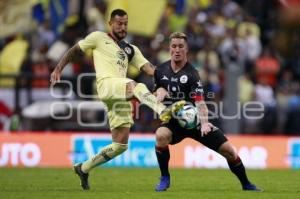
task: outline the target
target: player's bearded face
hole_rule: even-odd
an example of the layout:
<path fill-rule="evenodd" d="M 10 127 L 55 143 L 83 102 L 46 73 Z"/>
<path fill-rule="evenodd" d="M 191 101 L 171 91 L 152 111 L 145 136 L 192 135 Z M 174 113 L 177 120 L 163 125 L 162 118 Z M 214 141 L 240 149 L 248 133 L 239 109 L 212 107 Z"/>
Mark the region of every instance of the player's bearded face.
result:
<path fill-rule="evenodd" d="M 173 38 L 170 43 L 170 49 L 171 59 L 176 62 L 187 61 L 187 54 L 188 50 L 186 41 L 184 39 L 178 38 Z"/>
<path fill-rule="evenodd" d="M 111 21 L 110 22 L 111 27 L 113 35 L 119 40 L 121 40 L 125 38 L 127 34 L 128 17 L 127 15 L 123 16 L 117 16 L 119 15 L 115 16 L 113 20 Z"/>

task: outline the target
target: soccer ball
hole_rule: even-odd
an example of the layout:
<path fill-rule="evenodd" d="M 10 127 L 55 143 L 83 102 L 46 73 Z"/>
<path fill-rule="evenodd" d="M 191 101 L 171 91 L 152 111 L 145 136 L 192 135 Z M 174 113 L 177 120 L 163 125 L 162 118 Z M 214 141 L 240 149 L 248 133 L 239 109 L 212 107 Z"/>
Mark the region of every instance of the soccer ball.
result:
<path fill-rule="evenodd" d="M 177 120 L 180 126 L 186 129 L 192 129 L 197 128 L 200 122 L 198 119 L 198 112 L 196 107 L 192 105 L 188 104 L 186 105 L 185 105 L 177 112 L 176 117 Z"/>

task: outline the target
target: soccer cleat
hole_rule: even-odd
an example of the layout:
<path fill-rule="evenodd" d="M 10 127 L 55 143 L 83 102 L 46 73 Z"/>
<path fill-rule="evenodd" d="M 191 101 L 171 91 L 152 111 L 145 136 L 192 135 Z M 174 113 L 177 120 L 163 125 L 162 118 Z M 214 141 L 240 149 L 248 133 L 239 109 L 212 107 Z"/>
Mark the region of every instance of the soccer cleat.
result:
<path fill-rule="evenodd" d="M 176 114 L 186 103 L 185 99 L 180 101 L 176 102 L 169 106 L 164 109 L 162 113 L 161 113 L 159 117 L 162 122 L 167 122 L 172 118 L 172 114 Z"/>
<path fill-rule="evenodd" d="M 257 187 L 255 186 L 257 185 L 251 184 L 246 184 L 248 185 L 244 185 L 243 188 L 244 191 L 251 191 L 262 192 L 263 190 Z"/>
<path fill-rule="evenodd" d="M 89 174 L 88 173 L 84 173 L 81 169 L 82 163 L 75 165 L 73 168 L 75 172 L 79 177 L 81 182 L 80 184 L 81 186 L 84 190 L 88 190 L 90 189 L 88 181 Z"/>
<path fill-rule="evenodd" d="M 161 175 L 159 184 L 156 185 L 155 190 L 155 191 L 159 192 L 166 191 L 170 186 L 170 176 L 162 176 Z"/>

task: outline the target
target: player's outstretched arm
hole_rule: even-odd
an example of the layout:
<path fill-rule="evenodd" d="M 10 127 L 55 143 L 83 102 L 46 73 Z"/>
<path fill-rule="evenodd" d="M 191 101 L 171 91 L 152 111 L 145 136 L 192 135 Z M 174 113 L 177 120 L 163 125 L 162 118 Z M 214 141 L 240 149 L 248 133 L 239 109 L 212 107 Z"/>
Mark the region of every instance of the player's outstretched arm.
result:
<path fill-rule="evenodd" d="M 81 50 L 78 44 L 76 44 L 68 50 L 63 56 L 57 65 L 54 70 L 51 74 L 50 80 L 51 84 L 52 85 L 61 80 L 60 79 L 61 73 L 64 68 L 68 63 L 73 61 L 75 57 L 79 55 L 81 52 Z"/>
<path fill-rule="evenodd" d="M 146 74 L 150 76 L 154 76 L 155 66 L 153 65 L 149 62 L 148 62 L 141 67 L 141 68 Z"/>

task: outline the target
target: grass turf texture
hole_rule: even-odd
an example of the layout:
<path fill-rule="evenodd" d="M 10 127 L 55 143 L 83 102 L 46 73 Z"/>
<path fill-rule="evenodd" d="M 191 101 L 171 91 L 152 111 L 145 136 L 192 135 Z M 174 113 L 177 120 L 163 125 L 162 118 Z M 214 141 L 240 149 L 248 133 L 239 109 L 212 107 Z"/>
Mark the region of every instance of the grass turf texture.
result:
<path fill-rule="evenodd" d="M 248 170 L 248 175 L 251 180 L 260 187 L 264 189 L 262 193 L 241 191 L 241 187 L 237 179 L 233 176 L 229 170 L 180 169 L 171 169 L 172 178 L 170 189 L 166 192 L 162 192 L 158 193 L 154 191 L 154 186 L 158 183 L 159 172 L 158 168 L 148 169 L 124 168 L 98 168 L 93 170 L 90 175 L 90 180 L 91 190 L 87 191 L 80 190 L 79 179 L 71 169 L 30 168 L 0 168 L 0 199 L 60 199 L 58 198 L 83 199 L 101 198 L 110 199 L 146 199 L 150 198 L 161 199 L 171 198 L 190 199 L 198 198 L 213 199 L 230 199 L 235 198 L 244 199 L 272 199 L 276 198 L 289 199 L 300 199 L 300 170 Z"/>

